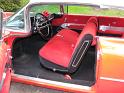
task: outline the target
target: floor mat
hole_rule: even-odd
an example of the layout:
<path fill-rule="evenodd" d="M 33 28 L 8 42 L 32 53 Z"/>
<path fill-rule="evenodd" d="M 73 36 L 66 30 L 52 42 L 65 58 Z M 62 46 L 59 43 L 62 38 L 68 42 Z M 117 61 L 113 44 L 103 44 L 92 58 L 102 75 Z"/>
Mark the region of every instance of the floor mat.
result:
<path fill-rule="evenodd" d="M 39 50 L 46 42 L 47 41 L 43 41 L 39 35 L 35 35 L 27 38 L 17 40 L 13 47 L 13 58 L 12 63 L 13 61 L 13 67 L 15 74 L 19 74 L 28 76 L 40 78 L 52 80 L 57 81 L 70 83 L 75 84 L 90 86 L 94 84 L 95 78 L 95 67 L 96 63 L 95 58 L 95 47 L 91 47 L 88 51 L 83 60 L 82 61 L 84 62 L 82 62 L 80 67 L 74 74 L 70 75 L 72 78 L 73 79 L 69 80 L 66 79 L 64 74 L 54 72 L 44 68 L 40 65 L 40 62 L 38 54 Z"/>
<path fill-rule="evenodd" d="M 41 66 L 40 65 L 40 61 L 38 57 L 38 55 L 24 54 L 21 56 L 13 60 L 13 67 L 16 74 L 18 74 L 34 77 L 46 79 L 58 81 L 71 83 L 75 84 L 86 85 L 91 86 L 94 82 L 95 77 L 94 76 L 94 67 L 93 58 L 96 58 L 92 56 L 95 54 L 90 51 L 86 56 L 90 57 L 88 58 L 84 58 L 86 59 L 82 60 L 86 62 L 82 62 L 81 66 L 80 67 L 77 72 L 71 75 L 72 79 L 73 80 L 69 80 L 65 79 L 65 75 L 58 73 L 53 72 L 44 68 Z"/>

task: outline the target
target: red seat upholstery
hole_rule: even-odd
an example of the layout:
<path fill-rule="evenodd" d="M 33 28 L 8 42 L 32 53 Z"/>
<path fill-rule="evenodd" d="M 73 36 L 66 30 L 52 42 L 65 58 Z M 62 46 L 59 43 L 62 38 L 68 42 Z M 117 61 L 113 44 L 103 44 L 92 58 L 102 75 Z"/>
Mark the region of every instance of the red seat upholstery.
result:
<path fill-rule="evenodd" d="M 50 59 L 48 60 L 54 63 L 58 63 L 57 64 L 62 66 L 64 67 L 68 67 L 69 62 L 72 55 L 72 53 L 74 49 L 75 45 L 77 41 L 77 39 L 79 35 L 78 33 L 68 29 L 64 29 L 62 30 L 49 41 L 39 52 L 40 56 L 46 59 Z"/>
<path fill-rule="evenodd" d="M 88 48 L 91 44 L 94 45 L 95 45 L 95 40 L 94 38 L 96 35 L 98 23 L 97 25 L 97 19 L 93 17 L 91 17 L 88 21 L 86 25 L 82 31 L 80 35 L 76 32 L 72 30 L 66 29 L 61 30 L 58 34 L 53 37 L 44 47 L 40 49 L 39 53 L 41 61 L 41 64 L 47 68 L 49 68 L 53 70 L 58 70 L 58 68 L 61 72 L 63 69 L 61 68 L 64 68 L 64 71 L 62 72 L 67 72 L 71 73 L 75 72 L 79 65 L 81 61 L 81 60 L 86 52 Z M 45 60 L 47 61 L 42 61 Z M 51 64 L 48 64 L 49 63 Z"/>

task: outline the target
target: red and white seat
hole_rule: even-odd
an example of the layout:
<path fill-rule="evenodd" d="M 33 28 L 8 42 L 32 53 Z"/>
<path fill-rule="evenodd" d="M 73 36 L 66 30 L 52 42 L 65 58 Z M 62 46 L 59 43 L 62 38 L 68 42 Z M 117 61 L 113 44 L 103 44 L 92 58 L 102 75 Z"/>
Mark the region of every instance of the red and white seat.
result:
<path fill-rule="evenodd" d="M 56 34 L 51 40 L 46 43 L 44 47 L 40 49 L 39 53 L 41 64 L 45 67 L 54 71 L 58 71 L 67 73 L 71 73 L 75 72 L 80 65 L 81 62 L 87 51 L 90 46 L 94 46 L 96 42 L 95 43 L 95 38 L 98 26 L 98 23 L 96 18 L 95 17 L 91 17 L 88 21 L 80 34 L 72 30 L 67 29 L 63 29 Z"/>

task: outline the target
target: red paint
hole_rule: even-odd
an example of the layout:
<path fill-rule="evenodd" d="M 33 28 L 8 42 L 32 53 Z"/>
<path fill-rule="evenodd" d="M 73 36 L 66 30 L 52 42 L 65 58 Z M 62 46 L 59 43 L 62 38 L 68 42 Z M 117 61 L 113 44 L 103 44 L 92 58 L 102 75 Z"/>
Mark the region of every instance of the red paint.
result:
<path fill-rule="evenodd" d="M 124 93 L 124 70 L 123 72 L 124 64 L 124 52 L 122 52 L 122 48 L 124 47 L 124 40 L 113 38 L 101 37 L 98 39 L 98 43 L 100 54 L 100 58 L 98 62 L 99 70 L 99 75 L 97 71 L 97 76 L 99 76 L 99 77 L 97 80 L 96 85 L 97 93 Z M 104 79 L 99 78 L 101 77 L 108 78 L 110 78 L 110 80 Z M 117 80 L 119 81 L 116 81 Z"/>
<path fill-rule="evenodd" d="M 124 61 L 123 63 L 124 58 L 124 54 L 120 54 L 123 53 L 124 45 L 124 43 L 122 39 L 116 39 L 104 37 L 98 39 L 99 37 L 97 39 L 97 54 L 99 50 L 99 56 L 97 60 L 96 75 L 96 81 L 95 85 L 90 88 L 93 89 L 88 91 L 84 90 L 80 90 L 64 87 L 53 85 L 51 85 L 47 83 L 37 82 L 24 79 L 20 77 L 12 76 L 13 81 L 20 82 L 37 86 L 39 86 L 61 90 L 73 92 L 80 93 L 78 92 L 95 93 L 124 93 L 124 83 L 122 82 L 114 81 L 110 80 L 106 80 L 100 79 L 100 77 L 104 77 L 118 79 L 124 80 L 124 71 L 123 73 L 124 65 Z M 56 19 L 53 21 L 53 25 L 55 26 L 59 26 L 64 23 L 74 23 L 83 24 L 80 26 L 71 26 L 72 28 L 79 29 L 83 29 L 86 24 L 86 23 L 91 16 L 79 15 L 65 15 L 61 18 Z M 124 18 L 110 17 L 97 16 L 96 18 L 98 19 L 99 25 L 99 26 L 102 25 L 109 26 L 109 25 L 117 27 L 124 27 Z M 13 32 L 7 36 L 4 37 L 4 41 L 5 43 L 6 41 L 10 48 L 12 48 L 13 41 L 18 37 L 23 37 L 27 36 L 26 33 Z M 1 56 L 0 63 L 1 61 L 0 68 L 0 75 L 2 75 L 4 67 L 5 67 L 5 63 L 7 59 L 7 57 L 3 54 L 5 53 L 7 48 L 6 44 L 2 44 L 2 49 L 0 53 L 0 58 Z M 6 79 L 7 80 L 5 81 L 9 83 L 5 83 L 1 93 L 6 93 L 8 92 L 9 84 L 11 77 L 9 71 Z M 124 34 L 124 32 L 114 31 L 108 31 L 102 32 L 104 31 L 99 31 L 100 33 L 113 34 L 118 34 L 123 36 Z M 67 20 L 65 19 L 66 17 L 67 19 Z M 0 79 L 1 81 L 1 76 Z M 74 41 L 73 39 L 72 41 Z"/>
<path fill-rule="evenodd" d="M 10 89 L 11 76 L 11 69 L 8 69 L 6 73 L 7 74 L 5 80 L 4 85 L 3 83 L 2 91 L 1 89 L 0 93 L 9 93 Z"/>
<path fill-rule="evenodd" d="M 1 80 L 2 77 L 1 77 L 4 71 L 5 65 L 7 63 L 8 59 L 8 55 L 6 54 L 7 50 L 7 47 L 5 43 L 1 43 L 0 50 L 0 82 Z"/>
<path fill-rule="evenodd" d="M 4 72 L 6 63 L 10 62 L 9 61 L 9 57 L 7 56 L 9 56 L 9 52 L 7 50 L 9 47 L 3 42 L 2 41 L 0 48 L 0 82 L 2 80 L 3 72 Z M 4 83 L 2 87 L 2 90 L 0 90 L 0 93 L 9 93 L 9 89 L 11 78 L 11 76 L 10 69 L 7 69 L 6 73 L 6 77 Z"/>
<path fill-rule="evenodd" d="M 124 93 L 124 82 L 120 82 L 108 80 L 100 80 L 98 86 L 97 93 Z"/>
<path fill-rule="evenodd" d="M 20 82 L 26 84 L 37 86 L 42 87 L 53 89 L 58 90 L 69 92 L 78 93 L 95 93 L 94 89 L 91 88 L 91 90 L 80 89 L 76 88 L 65 87 L 51 84 L 50 85 L 48 81 L 48 83 L 39 82 L 35 82 L 37 81 L 25 79 L 21 77 L 17 77 L 16 75 L 12 74 L 12 80 L 15 82 Z"/>

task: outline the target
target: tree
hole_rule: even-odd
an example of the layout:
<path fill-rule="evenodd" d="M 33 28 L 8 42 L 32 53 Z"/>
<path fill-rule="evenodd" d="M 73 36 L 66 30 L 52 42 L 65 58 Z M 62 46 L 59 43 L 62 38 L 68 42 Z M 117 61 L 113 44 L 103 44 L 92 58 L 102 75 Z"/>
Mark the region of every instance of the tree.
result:
<path fill-rule="evenodd" d="M 13 12 L 14 12 L 26 3 L 29 1 L 27 0 L 0 0 L 0 9 L 1 7 L 4 11 Z"/>

